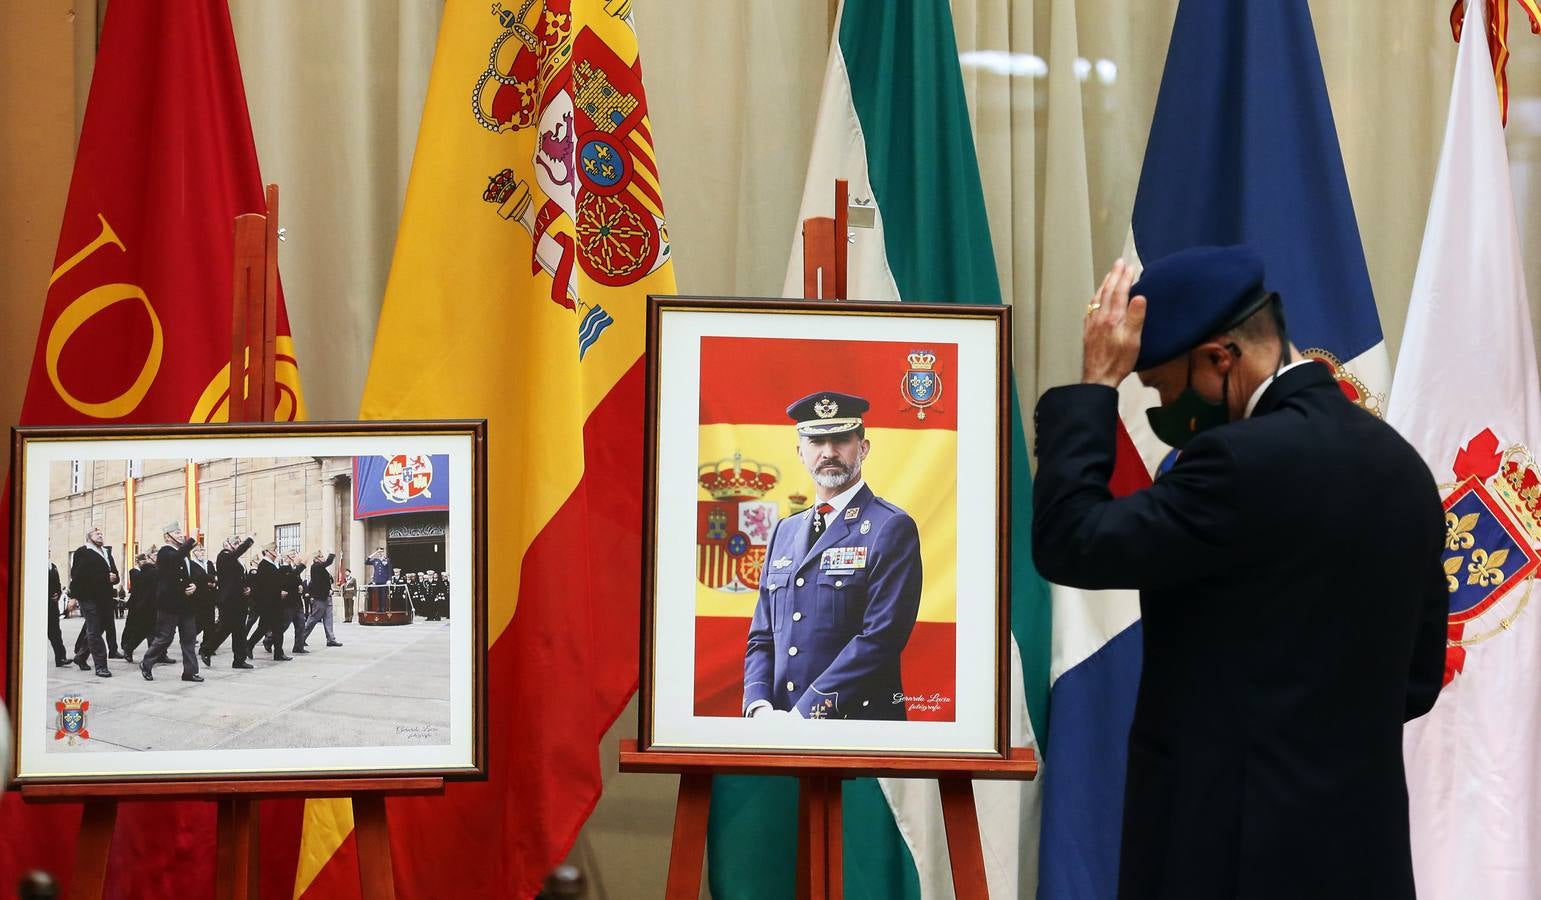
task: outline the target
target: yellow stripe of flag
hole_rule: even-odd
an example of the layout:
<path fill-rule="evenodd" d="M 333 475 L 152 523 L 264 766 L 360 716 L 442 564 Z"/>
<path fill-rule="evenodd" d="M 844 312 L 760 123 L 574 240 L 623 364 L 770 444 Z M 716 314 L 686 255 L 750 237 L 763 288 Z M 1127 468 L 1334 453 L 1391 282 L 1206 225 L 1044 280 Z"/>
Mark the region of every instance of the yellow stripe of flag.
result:
<path fill-rule="evenodd" d="M 585 197 L 572 186 L 552 183 L 561 173 L 560 158 L 535 163 L 542 139 L 564 133 L 545 120 L 518 123 L 518 93 L 528 88 L 537 118 L 543 110 L 560 120 L 560 85 L 572 68 L 573 42 L 585 29 L 630 67 L 637 57 L 635 36 L 616 3 L 575 0 L 568 18 L 544 16 L 540 5 L 512 29 L 513 10 L 472 0 L 450 0 L 445 9 L 396 248 L 360 413 L 364 419 L 486 417 L 489 421 L 488 531 L 497 550 L 488 565 L 488 639 L 495 643 L 515 613 L 523 555 L 583 477 L 583 423 L 641 356 L 645 326 L 645 296 L 675 292 L 673 273 L 662 234 L 651 235 L 656 258 L 649 270 L 597 280 L 569 255 L 564 269 L 560 244 L 595 247 L 594 233 L 581 234 L 574 218 L 602 226 L 620 210 L 604 202 L 574 209 Z M 295 897 L 307 890 L 353 826 L 348 801 L 309 801 Z M 539 34 L 547 64 L 525 73 L 518 68 L 524 29 Z M 581 327 L 607 326 L 579 358 Z M 572 290 L 553 277 L 571 271 Z M 501 35 L 501 52 L 488 52 Z M 606 316 L 589 318 L 597 305 Z M 562 210 L 550 217 L 551 201 Z"/>
<path fill-rule="evenodd" d="M 920 533 L 924 580 L 919 621 L 956 622 L 957 442 L 954 431 L 883 428 L 869 428 L 866 435 L 872 446 L 863 467 L 863 476 L 874 494 L 908 512 L 915 520 Z M 700 427 L 699 464 L 741 456 L 746 460 L 780 469 L 777 485 L 762 499 L 777 502 L 781 517 L 792 512 L 791 494 L 813 497 L 813 481 L 797 457 L 795 435 L 789 425 L 747 425 L 717 424 Z M 733 594 L 697 583 L 697 616 L 751 616 L 757 594 L 750 592 Z M 697 501 L 711 500 L 709 494 L 697 488 Z"/>

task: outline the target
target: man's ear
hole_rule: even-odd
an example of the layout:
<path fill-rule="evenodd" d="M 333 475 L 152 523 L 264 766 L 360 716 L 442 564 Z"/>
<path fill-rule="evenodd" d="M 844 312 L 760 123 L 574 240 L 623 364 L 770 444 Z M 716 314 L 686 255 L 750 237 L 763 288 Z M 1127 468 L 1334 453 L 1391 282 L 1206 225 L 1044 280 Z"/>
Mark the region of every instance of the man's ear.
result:
<path fill-rule="evenodd" d="M 1232 351 L 1230 342 L 1211 341 L 1204 344 L 1199 348 L 1203 359 L 1221 375 L 1227 374 L 1240 354 Z"/>

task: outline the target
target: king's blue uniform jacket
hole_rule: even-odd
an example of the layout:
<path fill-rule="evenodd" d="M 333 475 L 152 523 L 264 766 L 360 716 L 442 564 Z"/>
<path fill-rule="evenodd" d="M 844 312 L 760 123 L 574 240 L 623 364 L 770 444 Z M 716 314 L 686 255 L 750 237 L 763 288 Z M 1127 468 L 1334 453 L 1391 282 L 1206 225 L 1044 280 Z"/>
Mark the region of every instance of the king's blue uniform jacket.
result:
<path fill-rule="evenodd" d="M 812 509 L 780 520 L 772 533 L 746 647 L 744 709 L 761 699 L 809 718 L 905 720 L 899 658 L 916 622 L 922 586 L 922 569 L 917 526 L 907 513 L 875 495 L 865 484 L 810 547 Z M 848 562 L 864 553 L 863 565 L 832 566 L 843 553 Z"/>

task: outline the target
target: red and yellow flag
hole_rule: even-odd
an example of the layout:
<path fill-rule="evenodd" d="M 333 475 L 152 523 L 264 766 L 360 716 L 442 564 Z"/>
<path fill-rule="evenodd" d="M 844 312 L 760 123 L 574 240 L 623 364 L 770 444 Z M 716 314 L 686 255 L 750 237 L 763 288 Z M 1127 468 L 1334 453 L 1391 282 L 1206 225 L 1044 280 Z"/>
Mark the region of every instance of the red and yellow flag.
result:
<path fill-rule="evenodd" d="M 946 376 L 936 375 L 931 402 L 919 407 L 903 391 L 911 373 L 957 372 L 958 345 L 935 341 L 919 351 L 914 343 L 783 338 L 704 337 L 700 349 L 700 408 L 694 715 L 736 717 L 743 713 L 745 649 L 762 571 L 775 522 L 812 505 L 815 487 L 797 452 L 798 438 L 784 409 L 795 399 L 826 389 L 860 396 L 872 404 L 863 417 L 870 451 L 862 466 L 862 477 L 874 493 L 912 515 L 920 532 L 924 584 L 918 618 L 899 660 L 910 721 L 954 721 L 956 616 L 957 506 L 957 416 Z M 731 377 L 734 372 L 776 372 L 776 378 L 760 381 Z"/>
<path fill-rule="evenodd" d="M 1498 96 L 1501 126 L 1507 124 L 1508 88 L 1506 68 L 1510 53 L 1508 46 L 1509 0 L 1483 0 L 1488 6 L 1486 35 Z M 1455 0 L 1450 15 L 1450 23 L 1454 39 L 1460 41 L 1465 18 L 1466 0 Z M 1541 34 L 1541 0 L 1518 0 L 1528 16 L 1532 33 Z"/>
<path fill-rule="evenodd" d="M 239 214 L 265 211 L 265 201 L 228 11 L 224 0 L 179 0 L 175 3 L 115 0 L 107 13 L 21 418 L 25 424 L 82 424 L 210 421 L 224 419 L 229 381 L 233 220 Z M 213 886 L 213 803 L 123 803 L 118 814 L 109 870 L 119 897 L 210 894 Z M 28 805 L 9 792 L 0 803 L 0 883 L 13 885 L 25 870 L 42 867 L 68 883 L 80 810 L 77 805 Z M 279 865 L 291 865 L 299 824 L 298 803 L 263 803 L 263 845 Z M 304 410 L 287 318 L 280 302 L 278 317 L 279 419 L 299 418 Z M 105 522 L 110 544 L 124 538 Z M 0 554 L 0 582 L 8 555 Z"/>
<path fill-rule="evenodd" d="M 399 797 L 388 802 L 398 884 L 403 896 L 438 896 L 446 889 L 475 896 L 531 896 L 570 847 L 601 789 L 597 742 L 630 698 L 637 678 L 645 296 L 674 292 L 674 279 L 629 0 L 530 0 L 497 4 L 450 0 L 445 10 L 405 207 L 361 411 L 363 418 L 489 418 L 489 780 L 449 785 L 443 797 Z M 350 812 L 334 803 L 311 802 L 295 895 L 326 896 L 354 876 Z M 468 859 L 469 847 L 491 848 Z"/>

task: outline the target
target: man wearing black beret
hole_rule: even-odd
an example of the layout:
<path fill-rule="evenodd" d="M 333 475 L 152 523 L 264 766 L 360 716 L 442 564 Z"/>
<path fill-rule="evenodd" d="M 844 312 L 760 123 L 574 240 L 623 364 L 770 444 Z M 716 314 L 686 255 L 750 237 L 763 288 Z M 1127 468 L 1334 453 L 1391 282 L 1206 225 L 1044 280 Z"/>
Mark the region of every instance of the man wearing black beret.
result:
<path fill-rule="evenodd" d="M 862 416 L 869 407 L 867 399 L 828 390 L 795 401 L 785 410 L 796 426 L 798 455 L 815 483 L 814 506 L 779 521 L 771 534 L 746 647 L 743 712 L 750 717 L 798 716 L 802 718 L 900 720 L 907 718 L 899 660 L 916 622 L 923 582 L 917 525 L 904 510 L 874 494 L 862 477 L 862 465 L 870 449 Z"/>
<path fill-rule="evenodd" d="M 1385 423 L 1347 400 L 1326 368 L 1304 358 L 1288 341 L 1281 297 L 1265 290 L 1261 258 L 1245 246 L 1186 250 L 1150 263 L 1139 282 L 1120 260 L 1089 303 L 1084 329 L 1083 384 L 1052 389 L 1038 401 L 1033 540 L 1037 569 L 1050 581 L 1083 589 L 1139 589 L 1144 638 L 1143 668 L 1129 741 L 1119 892 L 1121 898 L 1340 898 L 1414 897 L 1401 726 L 1432 708 L 1442 681 L 1448 600 L 1441 558 L 1443 510 L 1433 479 L 1417 453 Z M 1116 500 L 1106 487 L 1114 465 L 1118 386 L 1132 371 L 1161 398 L 1149 415 L 1155 434 L 1182 451 L 1174 466 L 1147 489 Z"/>

